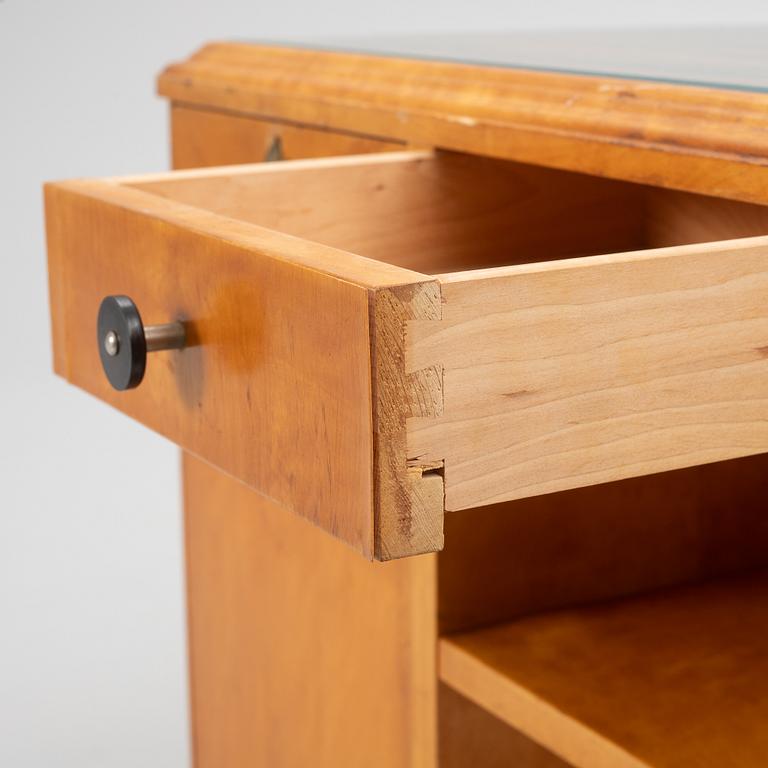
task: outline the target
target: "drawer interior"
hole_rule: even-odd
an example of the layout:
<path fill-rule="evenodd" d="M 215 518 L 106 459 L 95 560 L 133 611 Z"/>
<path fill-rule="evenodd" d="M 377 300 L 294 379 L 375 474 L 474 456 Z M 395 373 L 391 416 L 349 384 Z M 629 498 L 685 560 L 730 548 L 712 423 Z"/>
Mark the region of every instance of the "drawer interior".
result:
<path fill-rule="evenodd" d="M 528 736 L 547 752 L 519 759 L 520 764 L 549 765 L 549 751 L 570 766 L 596 766 L 761 765 L 768 744 L 764 687 L 768 657 L 762 637 L 768 591 L 768 516 L 763 499 L 768 458 L 761 455 L 454 513 L 446 516 L 446 549 L 438 555 L 440 650 L 439 675 L 450 691 L 440 713 L 441 742 L 482 755 L 475 742 L 487 738 L 491 745 L 503 744 L 508 760 L 528 747 L 520 735 Z M 485 719 L 471 706 L 485 709 Z M 455 712 L 465 713 L 459 726 Z"/>
<path fill-rule="evenodd" d="M 196 170 L 123 181 L 131 186 L 223 215 L 427 274 L 537 262 L 768 234 L 768 209 L 759 206 L 499 160 L 446 152 L 400 152 L 385 154 Z"/>

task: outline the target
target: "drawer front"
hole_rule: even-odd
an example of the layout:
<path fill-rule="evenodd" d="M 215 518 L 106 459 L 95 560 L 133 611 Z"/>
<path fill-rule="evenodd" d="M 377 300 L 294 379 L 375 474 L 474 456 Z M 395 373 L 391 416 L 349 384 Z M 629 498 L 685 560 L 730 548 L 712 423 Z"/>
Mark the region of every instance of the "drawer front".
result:
<path fill-rule="evenodd" d="M 49 260 L 55 370 L 62 376 L 330 532 L 367 556 L 388 557 L 439 548 L 439 542 L 419 540 L 421 527 L 393 531 L 402 544 L 388 544 L 377 533 L 382 524 L 373 504 L 386 504 L 386 491 L 373 482 L 374 466 L 386 457 L 388 448 L 378 452 L 373 424 L 376 391 L 372 379 L 372 337 L 377 333 L 398 337 L 380 325 L 404 320 L 381 315 L 377 327 L 370 310 L 378 293 L 392 298 L 398 284 L 419 282 L 422 275 L 204 211 L 143 191 L 138 180 L 129 183 L 75 182 L 49 185 L 46 191 Z M 136 390 L 114 391 L 103 372 L 95 333 L 97 313 L 103 297 L 119 293 L 133 299 L 146 323 L 184 322 L 187 348 L 149 354 L 145 379 Z M 441 535 L 442 493 L 440 488 L 429 529 Z M 409 478 L 403 456 L 403 483 Z M 388 363 L 381 356 L 377 369 Z M 389 486 L 398 494 L 396 479 Z"/>

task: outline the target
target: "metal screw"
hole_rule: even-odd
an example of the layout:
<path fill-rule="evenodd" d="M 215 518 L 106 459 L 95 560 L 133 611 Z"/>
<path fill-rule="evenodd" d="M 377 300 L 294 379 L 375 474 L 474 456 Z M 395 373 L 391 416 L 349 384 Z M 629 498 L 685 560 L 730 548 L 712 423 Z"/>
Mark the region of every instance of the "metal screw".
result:
<path fill-rule="evenodd" d="M 104 347 L 107 354 L 111 357 L 113 357 L 117 355 L 119 351 L 119 339 L 117 335 L 114 331 L 108 331 L 104 338 Z"/>

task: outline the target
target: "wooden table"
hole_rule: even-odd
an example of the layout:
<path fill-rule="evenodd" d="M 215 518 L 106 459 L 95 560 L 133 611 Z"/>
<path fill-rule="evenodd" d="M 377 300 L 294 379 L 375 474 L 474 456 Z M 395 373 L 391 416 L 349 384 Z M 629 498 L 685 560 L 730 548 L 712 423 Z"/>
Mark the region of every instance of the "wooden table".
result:
<path fill-rule="evenodd" d="M 495 50 L 541 68 L 545 41 L 475 40 L 446 39 L 459 56 L 444 54 L 435 40 L 367 44 L 398 55 L 235 43 L 211 44 L 160 74 L 158 91 L 171 102 L 173 173 L 49 184 L 46 194 L 54 362 L 57 373 L 176 442 L 183 450 L 191 701 L 195 766 L 495 767 L 500 766 L 763 766 L 768 749 L 768 610 L 768 508 L 765 501 L 768 435 L 768 89 L 761 58 L 727 38 L 748 65 L 743 82 L 732 65 L 718 82 L 712 38 L 694 34 L 710 86 L 698 84 L 690 55 L 680 82 L 662 81 L 637 58 L 624 79 L 580 45 L 552 45 L 552 65 L 604 72 L 588 74 L 510 66 Z M 139 309 L 109 339 L 92 331 L 104 297 L 129 296 Z M 149 324 L 179 323 L 178 347 L 146 355 Z M 117 392 L 102 370 L 127 359 L 141 385 Z"/>

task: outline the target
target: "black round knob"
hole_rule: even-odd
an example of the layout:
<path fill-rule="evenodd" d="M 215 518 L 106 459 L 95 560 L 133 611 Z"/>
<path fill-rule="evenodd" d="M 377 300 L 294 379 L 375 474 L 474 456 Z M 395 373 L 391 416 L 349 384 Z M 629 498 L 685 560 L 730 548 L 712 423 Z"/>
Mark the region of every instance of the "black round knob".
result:
<path fill-rule="evenodd" d="M 180 321 L 157 325 L 144 326 L 137 307 L 128 296 L 107 296 L 100 305 L 97 323 L 97 337 L 99 353 L 104 371 L 111 385 L 118 390 L 125 390 L 137 387 L 143 379 L 146 367 L 147 352 L 183 348 L 186 341 L 185 325 Z"/>
<path fill-rule="evenodd" d="M 100 305 L 97 324 L 97 336 L 99 352 L 104 371 L 111 385 L 118 390 L 125 390 L 137 387 L 142 381 L 146 366 L 147 347 L 144 327 L 138 310 L 135 304 L 128 296 L 107 296 Z"/>

